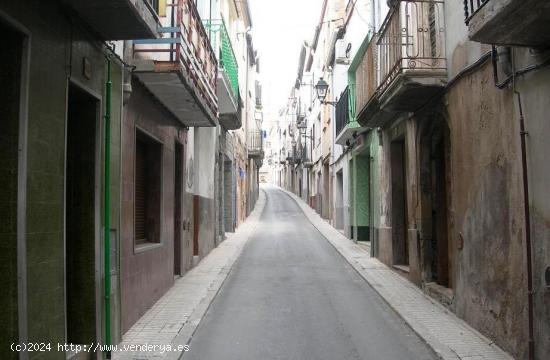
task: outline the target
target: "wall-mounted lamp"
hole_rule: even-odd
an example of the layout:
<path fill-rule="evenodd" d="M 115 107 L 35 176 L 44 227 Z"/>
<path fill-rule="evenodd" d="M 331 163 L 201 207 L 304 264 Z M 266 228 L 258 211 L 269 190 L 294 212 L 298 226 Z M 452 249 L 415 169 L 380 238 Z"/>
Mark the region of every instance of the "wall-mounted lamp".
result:
<path fill-rule="evenodd" d="M 318 82 L 315 86 L 316 94 L 317 92 L 317 97 L 322 104 L 335 106 L 338 102 L 325 101 L 326 97 L 327 97 L 328 93 L 329 84 L 321 77 Z"/>

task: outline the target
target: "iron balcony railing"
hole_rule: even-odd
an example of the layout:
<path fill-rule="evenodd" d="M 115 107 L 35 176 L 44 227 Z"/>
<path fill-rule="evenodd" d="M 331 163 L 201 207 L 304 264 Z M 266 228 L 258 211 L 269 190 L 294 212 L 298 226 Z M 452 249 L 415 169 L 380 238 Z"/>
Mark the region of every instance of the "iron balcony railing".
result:
<path fill-rule="evenodd" d="M 287 159 L 286 159 L 290 165 L 296 165 L 300 163 L 301 161 L 301 159 L 299 154 L 299 150 L 297 146 L 294 146 L 291 151 L 290 149 L 287 154 Z"/>
<path fill-rule="evenodd" d="M 201 20 L 194 0 L 177 0 L 171 11 L 174 11 L 174 17 L 173 26 L 167 27 L 161 27 L 158 31 L 163 37 L 155 39 L 134 40 L 134 53 L 141 59 L 150 59 L 159 62 L 160 71 L 165 68 L 170 72 L 173 68 L 167 64 L 173 63 L 178 64 L 180 69 L 193 84 L 202 98 L 206 99 L 208 105 L 215 114 L 218 103 L 216 94 L 217 62 L 215 54 L 208 40 L 207 32 Z"/>
<path fill-rule="evenodd" d="M 362 59 L 355 72 L 355 85 L 353 90 L 355 101 L 350 107 L 350 111 L 352 111 L 352 119 L 355 118 L 356 110 L 360 112 L 367 104 L 376 92 L 376 90 L 379 84 L 377 74 L 377 56 L 378 50 L 377 45 L 376 36 L 372 36 Z"/>
<path fill-rule="evenodd" d="M 464 0 L 465 22 L 468 25 L 471 20 L 490 0 Z"/>
<path fill-rule="evenodd" d="M 379 70 L 380 74 L 380 83 L 377 91 L 381 94 L 385 91 L 397 76 L 405 72 L 426 73 L 437 71 L 446 71 L 445 47 L 444 0 L 411 0 L 409 1 L 399 1 L 391 9 L 381 28 L 378 41 L 380 56 Z"/>
<path fill-rule="evenodd" d="M 205 26 L 209 33 L 212 47 L 217 51 L 220 69 L 222 69 L 227 73 L 233 93 L 237 98 L 239 94 L 238 63 L 231 42 L 225 23 L 222 19 L 205 20 Z"/>
<path fill-rule="evenodd" d="M 350 101 L 353 98 L 350 98 L 350 87 L 348 86 L 342 93 L 336 105 L 336 124 L 335 122 L 336 130 L 337 137 L 345 127 L 349 124 L 350 120 L 349 112 L 350 108 Z"/>
<path fill-rule="evenodd" d="M 263 144 L 262 131 L 260 130 L 249 130 L 248 133 L 248 152 L 251 154 L 258 155 L 256 154 L 262 153 L 261 152 L 263 148 Z"/>

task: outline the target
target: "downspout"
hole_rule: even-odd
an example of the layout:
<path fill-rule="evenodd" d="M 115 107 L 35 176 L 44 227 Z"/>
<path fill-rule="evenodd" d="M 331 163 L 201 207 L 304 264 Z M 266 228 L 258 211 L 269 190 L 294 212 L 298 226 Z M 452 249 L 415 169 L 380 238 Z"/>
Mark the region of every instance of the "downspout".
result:
<path fill-rule="evenodd" d="M 498 48 L 493 45 L 492 51 L 493 77 L 494 75 L 495 86 L 499 89 L 505 89 L 511 80 L 512 84 L 512 89 L 517 98 L 518 103 L 521 146 L 522 179 L 523 183 L 524 211 L 526 265 L 527 269 L 528 324 L 528 360 L 535 360 L 534 319 L 533 281 L 532 258 L 531 222 L 530 215 L 530 204 L 528 168 L 526 138 L 528 134 L 525 128 L 525 120 L 522 103 L 521 94 L 516 88 L 516 78 L 518 74 L 515 65 L 515 57 L 512 49 L 506 48 Z M 511 72 L 510 78 L 502 82 L 499 82 L 497 64 L 500 63 L 503 67 L 505 74 Z M 539 68 L 535 66 L 533 69 Z M 541 67 L 546 65 L 540 65 Z"/>
<path fill-rule="evenodd" d="M 534 327 L 534 306 L 533 295 L 532 254 L 531 229 L 529 195 L 528 173 L 526 147 L 526 139 L 527 133 L 525 129 L 525 124 L 520 91 L 515 90 L 515 81 L 514 83 L 514 92 L 517 96 L 520 115 L 520 127 L 522 162 L 524 202 L 524 210 L 526 233 L 525 235 L 526 239 L 526 250 L 527 274 L 528 300 L 528 325 L 529 337 L 528 341 L 529 351 L 529 360 L 535 360 Z"/>
<path fill-rule="evenodd" d="M 515 61 L 512 53 L 513 85 L 513 91 L 517 98 L 519 109 L 520 119 L 519 117 L 520 126 L 521 148 L 522 163 L 523 183 L 524 206 L 525 228 L 526 228 L 525 239 L 527 271 L 528 321 L 528 356 L 529 360 L 535 360 L 534 324 L 533 275 L 532 264 L 532 253 L 531 230 L 530 210 L 527 155 L 526 142 L 527 133 L 525 129 L 525 122 L 521 97 L 521 93 L 516 89 L 515 68 Z"/>
<path fill-rule="evenodd" d="M 111 59 L 107 56 L 107 80 L 105 85 L 106 95 L 105 130 L 105 139 L 104 150 L 105 154 L 104 167 L 104 252 L 104 285 L 105 307 L 105 333 L 106 359 L 111 359 L 111 352 L 110 348 L 111 342 L 111 319 L 110 296 L 111 289 L 110 268 L 110 162 L 111 120 L 111 102 L 112 94 Z"/>

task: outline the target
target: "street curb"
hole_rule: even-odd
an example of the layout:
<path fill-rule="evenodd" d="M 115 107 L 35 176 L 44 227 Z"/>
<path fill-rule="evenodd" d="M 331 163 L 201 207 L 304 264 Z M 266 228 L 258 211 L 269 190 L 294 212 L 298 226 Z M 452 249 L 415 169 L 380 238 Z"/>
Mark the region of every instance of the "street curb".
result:
<path fill-rule="evenodd" d="M 260 190 L 260 194 L 254 209 L 241 227 L 241 232 L 233 236 L 246 236 L 245 242 L 234 256 L 228 260 L 223 269 L 218 275 L 216 279 L 210 286 L 205 297 L 201 301 L 197 307 L 193 311 L 187 321 L 182 328 L 179 333 L 172 342 L 172 346 L 176 347 L 182 345 L 189 345 L 201 321 L 207 312 L 232 270 L 234 265 L 251 238 L 255 233 L 258 227 L 260 218 L 264 210 L 267 200 L 267 198 L 264 190 Z M 175 352 L 168 355 L 165 360 L 176 360 L 185 359 L 185 351 L 181 353 Z"/>
<path fill-rule="evenodd" d="M 294 194 L 282 188 L 275 186 L 293 200 L 301 209 L 310 222 L 319 232 L 381 298 L 407 325 L 414 332 L 430 347 L 439 359 L 446 360 L 455 360 L 459 359 L 468 360 L 513 360 L 513 357 L 506 353 L 490 340 L 441 305 L 430 298 L 412 283 L 398 275 L 385 265 L 376 259 L 368 256 L 368 264 L 362 263 L 355 257 L 350 256 L 342 244 L 336 243 L 346 241 L 345 246 L 349 248 L 353 246 L 358 246 L 335 229 L 323 219 L 300 198 Z M 381 274 L 385 272 L 393 276 L 392 280 L 399 283 L 405 287 L 407 291 L 414 291 L 416 297 L 422 297 L 432 308 L 433 316 L 442 315 L 452 320 L 456 328 L 462 330 L 450 337 L 446 343 L 437 339 L 438 335 L 437 331 L 443 329 L 432 329 L 428 326 L 411 320 L 410 314 L 405 314 L 401 305 L 397 307 L 395 299 L 389 298 L 384 292 L 385 284 L 374 281 L 368 276 L 368 272 Z M 461 336 L 470 338 L 461 343 Z M 473 337 L 476 341 L 472 342 Z"/>

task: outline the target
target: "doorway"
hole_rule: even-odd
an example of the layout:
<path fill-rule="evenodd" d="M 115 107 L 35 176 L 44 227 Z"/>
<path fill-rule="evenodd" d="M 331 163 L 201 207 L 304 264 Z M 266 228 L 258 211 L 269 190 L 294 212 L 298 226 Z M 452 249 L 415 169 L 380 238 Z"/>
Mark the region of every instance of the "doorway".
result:
<path fill-rule="evenodd" d="M 344 207 L 343 202 L 344 198 L 343 187 L 343 171 L 341 168 L 336 174 L 336 188 L 335 211 L 336 211 L 335 218 L 335 227 L 340 230 L 344 230 Z"/>
<path fill-rule="evenodd" d="M 431 244 L 435 248 L 433 252 L 435 265 L 432 261 L 432 270 L 434 272 L 434 280 L 440 285 L 447 287 L 451 287 L 449 273 L 450 264 L 449 257 L 449 248 L 447 226 L 448 226 L 447 217 L 447 212 L 446 159 L 445 142 L 443 136 L 435 137 L 434 150 L 432 158 L 432 180 L 433 184 L 432 205 L 432 233 L 434 237 Z"/>
<path fill-rule="evenodd" d="M 223 190 L 224 202 L 224 219 L 223 219 L 226 232 L 235 232 L 235 221 L 234 217 L 235 201 L 235 194 L 234 192 L 236 188 L 233 183 L 234 175 L 232 171 L 233 167 L 233 162 L 229 160 L 225 160 L 223 164 L 224 178 Z"/>
<path fill-rule="evenodd" d="M 426 174 L 426 182 L 421 194 L 423 223 L 429 228 L 423 231 L 425 242 L 424 259 L 425 278 L 427 282 L 434 282 L 442 286 L 452 288 L 450 250 L 448 231 L 448 170 L 449 143 L 448 138 L 448 128 L 444 122 L 431 122 L 435 125 L 431 127 L 421 143 L 421 160 L 422 172 Z"/>
<path fill-rule="evenodd" d="M 326 219 L 330 219 L 330 180 L 329 165 L 328 163 L 323 165 L 323 191 L 322 200 L 323 198 L 322 207 L 322 217 Z"/>
<path fill-rule="evenodd" d="M 398 265 L 409 266 L 409 255 L 407 237 L 407 221 L 406 217 L 407 213 L 406 192 L 406 179 L 405 140 L 401 139 L 391 142 L 391 189 L 392 237 L 393 259 L 394 265 Z"/>
<path fill-rule="evenodd" d="M 97 152 L 96 135 L 96 127 L 99 110 L 99 104 L 98 100 L 72 83 L 69 87 L 68 96 L 66 146 L 66 181 L 65 206 L 66 220 L 65 224 L 66 244 L 65 266 L 66 264 L 66 282 L 67 342 L 75 344 L 88 344 L 94 342 L 96 338 L 96 298 L 95 294 L 96 234 L 96 156 Z"/>
<path fill-rule="evenodd" d="M 182 239 L 184 227 L 182 208 L 183 199 L 184 173 L 183 175 L 184 148 L 182 144 L 176 141 L 175 146 L 175 161 L 174 184 L 174 253 L 174 276 L 182 276 Z"/>
<path fill-rule="evenodd" d="M 355 157 L 352 157 L 348 163 L 348 212 L 348 234 L 345 234 L 352 240 L 356 241 L 356 235 L 355 228 L 356 224 L 355 215 L 355 201 L 356 197 L 355 190 Z"/>
<path fill-rule="evenodd" d="M 19 358 L 17 352 L 10 351 L 10 343 L 19 339 L 18 328 L 18 315 L 20 310 L 18 306 L 18 264 L 17 223 L 18 217 L 17 208 L 18 186 L 18 158 L 21 93 L 20 95 L 22 73 L 24 36 L 15 30 L 0 22 L 0 30 L 5 37 L 3 45 L 3 55 L 0 59 L 0 81 L 2 85 L 0 89 L 0 164 L 0 207 L 2 214 L 2 226 L 0 230 L 0 236 L 2 240 L 2 251 L 0 251 L 0 258 L 3 276 L 0 282 L 2 291 L 0 298 L 0 318 L 3 319 L 2 324 L 3 335 L 0 340 L 0 358 L 13 359 Z"/>
<path fill-rule="evenodd" d="M 370 159 L 370 155 L 367 153 L 355 156 L 355 181 L 354 185 L 355 203 L 355 217 L 356 227 L 355 232 L 357 241 L 362 241 L 366 242 L 370 241 Z"/>

